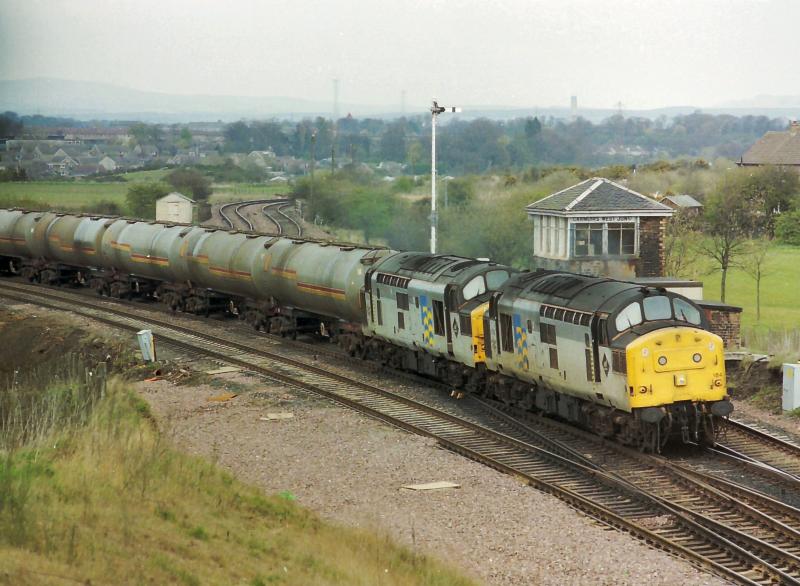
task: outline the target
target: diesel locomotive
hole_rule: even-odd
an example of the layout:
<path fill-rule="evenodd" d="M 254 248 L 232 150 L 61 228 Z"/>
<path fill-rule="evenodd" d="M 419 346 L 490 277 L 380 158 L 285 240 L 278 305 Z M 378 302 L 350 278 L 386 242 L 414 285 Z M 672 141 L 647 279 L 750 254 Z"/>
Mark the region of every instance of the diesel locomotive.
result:
<path fill-rule="evenodd" d="M 670 441 L 713 444 L 720 422 L 733 411 L 727 395 L 723 343 L 707 326 L 703 312 L 689 299 L 665 290 L 617 280 L 550 271 L 523 272 L 485 260 L 413 252 L 142 220 L 0 209 L 0 269 L 38 283 L 88 286 L 113 297 L 152 296 L 173 309 L 196 313 L 227 310 L 260 329 L 291 336 L 304 332 L 317 332 L 335 339 L 350 354 L 442 380 L 460 392 L 473 392 L 511 405 L 558 416 L 607 437 L 654 452 Z"/>

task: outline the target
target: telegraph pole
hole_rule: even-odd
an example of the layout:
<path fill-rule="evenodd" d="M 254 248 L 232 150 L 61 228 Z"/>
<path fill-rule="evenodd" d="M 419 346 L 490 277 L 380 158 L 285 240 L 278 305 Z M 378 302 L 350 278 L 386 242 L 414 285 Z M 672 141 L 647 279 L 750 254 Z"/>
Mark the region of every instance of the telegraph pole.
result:
<path fill-rule="evenodd" d="M 315 156 L 315 149 L 317 133 L 317 129 L 314 129 L 311 134 L 311 139 L 310 152 L 311 156 L 310 167 L 310 185 L 309 208 L 313 209 L 314 185 Z M 313 223 L 313 217 L 312 220 Z"/>
<path fill-rule="evenodd" d="M 434 97 L 431 109 L 431 129 L 432 133 L 431 142 L 431 214 L 430 218 L 431 224 L 431 229 L 430 244 L 431 254 L 436 254 L 437 235 L 436 235 L 438 220 L 436 208 L 436 120 L 438 115 L 442 113 L 449 112 L 456 113 L 462 110 L 458 107 L 440 107 Z"/>

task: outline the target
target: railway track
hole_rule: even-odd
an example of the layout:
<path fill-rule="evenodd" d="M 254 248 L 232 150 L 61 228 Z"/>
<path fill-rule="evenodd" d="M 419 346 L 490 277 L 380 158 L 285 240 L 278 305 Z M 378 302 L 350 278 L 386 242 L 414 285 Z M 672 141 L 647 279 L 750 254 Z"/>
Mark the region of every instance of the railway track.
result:
<path fill-rule="evenodd" d="M 267 204 L 262 207 L 262 212 L 265 216 L 275 227 L 277 235 L 294 236 L 299 237 L 303 235 L 303 231 L 300 223 L 290 216 L 287 211 L 294 208 L 290 200 L 277 200 Z"/>
<path fill-rule="evenodd" d="M 800 446 L 793 439 L 786 436 L 779 437 L 775 433 L 766 431 L 755 424 L 734 420 L 724 429 L 722 438 L 717 447 L 722 452 L 740 460 L 751 462 L 777 470 L 795 479 L 800 483 Z"/>
<path fill-rule="evenodd" d="M 637 486 L 620 474 L 606 471 L 600 465 L 566 445 L 551 444 L 547 447 L 533 443 L 528 432 L 508 422 L 499 429 L 494 429 L 379 387 L 308 363 L 308 355 L 303 362 L 278 351 L 279 342 L 254 345 L 242 344 L 219 332 L 213 335 L 152 315 L 147 316 L 111 301 L 87 298 L 56 289 L 0 282 L 0 295 L 19 301 L 73 312 L 119 328 L 136 331 L 144 327 L 151 327 L 160 341 L 187 352 L 232 365 L 325 397 L 400 428 L 434 438 L 444 447 L 512 475 L 539 489 L 552 494 L 594 518 L 735 582 L 747 584 L 796 583 L 800 570 L 795 554 L 784 543 L 774 544 L 712 516 L 713 510 L 697 511 L 688 506 L 695 497 L 681 498 L 666 497 Z M 793 537 L 794 528 L 765 514 L 751 513 L 757 524 L 749 528 L 752 533 L 762 524 L 766 527 L 764 537 L 771 539 L 780 532 Z"/>
<path fill-rule="evenodd" d="M 759 554 L 796 579 L 800 578 L 800 509 L 723 478 L 678 464 L 661 456 L 643 454 L 560 422 L 528 414 L 509 414 L 508 409 L 480 399 L 473 398 L 485 411 L 500 421 L 525 433 L 527 441 L 556 452 L 575 461 L 594 466 L 659 498 L 673 506 L 677 504 L 707 527 L 720 532 L 734 542 Z M 740 534 L 748 535 L 748 539 L 742 540 Z M 795 488 L 800 495 L 800 483 Z M 753 539 L 759 542 L 754 546 Z"/>
<path fill-rule="evenodd" d="M 277 200 L 253 200 L 224 204 L 219 207 L 220 216 L 229 229 L 240 229 L 250 231 L 256 231 L 255 225 L 244 213 L 245 209 L 254 206 L 260 206 L 262 215 L 274 226 L 274 230 L 269 230 L 264 233 L 280 235 L 301 237 L 303 233 L 300 223 L 289 215 L 287 211 L 292 208 L 291 200 L 285 199 Z"/>

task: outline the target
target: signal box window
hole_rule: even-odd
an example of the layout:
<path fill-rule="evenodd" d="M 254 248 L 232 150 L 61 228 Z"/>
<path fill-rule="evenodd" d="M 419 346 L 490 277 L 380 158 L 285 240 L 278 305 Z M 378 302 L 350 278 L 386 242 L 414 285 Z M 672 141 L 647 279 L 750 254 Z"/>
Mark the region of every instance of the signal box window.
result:
<path fill-rule="evenodd" d="M 443 302 L 435 300 L 433 301 L 434 335 L 444 336 L 444 309 Z"/>
<path fill-rule="evenodd" d="M 632 255 L 635 251 L 635 225 L 632 223 L 609 223 L 607 226 L 607 240 L 608 244 L 607 251 L 607 255 Z"/>
<path fill-rule="evenodd" d="M 601 256 L 603 253 L 603 224 L 587 223 L 575 224 L 575 248 L 574 252 L 575 256 Z"/>

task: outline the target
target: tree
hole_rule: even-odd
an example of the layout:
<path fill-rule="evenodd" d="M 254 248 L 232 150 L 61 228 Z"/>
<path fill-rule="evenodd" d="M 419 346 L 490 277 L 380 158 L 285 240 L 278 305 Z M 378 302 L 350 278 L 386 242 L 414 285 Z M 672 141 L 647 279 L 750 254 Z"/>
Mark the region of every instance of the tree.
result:
<path fill-rule="evenodd" d="M 721 301 L 725 302 L 726 292 L 726 284 L 728 271 L 738 257 L 743 254 L 747 239 L 754 233 L 757 222 L 758 212 L 752 206 L 747 196 L 746 185 L 747 178 L 740 174 L 731 173 L 723 178 L 715 193 L 708 200 L 705 210 L 706 238 L 701 247 L 714 261 L 721 272 Z"/>
<path fill-rule="evenodd" d="M 155 217 L 155 206 L 156 200 L 170 192 L 170 186 L 164 183 L 156 182 L 149 183 L 136 183 L 129 188 L 126 197 L 127 206 L 133 216 L 143 218 L 151 219 Z"/>
<path fill-rule="evenodd" d="M 205 201 L 212 192 L 211 183 L 207 177 L 195 169 L 184 168 L 180 168 L 173 171 L 164 179 L 177 190 L 185 194 L 191 193 L 192 197 L 198 201 Z"/>
<path fill-rule="evenodd" d="M 765 266 L 770 245 L 770 241 L 764 237 L 747 242 L 746 253 L 739 264 L 741 269 L 755 280 L 756 286 L 756 320 L 760 322 L 761 290 L 761 280 L 766 275 Z"/>
<path fill-rule="evenodd" d="M 692 252 L 697 245 L 698 237 L 697 229 L 698 218 L 692 210 L 680 209 L 667 221 L 664 244 L 665 264 L 665 270 L 668 275 L 677 276 L 684 276 L 686 271 L 694 264 Z"/>
<path fill-rule="evenodd" d="M 751 204 L 761 212 L 756 228 L 759 233 L 772 237 L 775 229 L 775 220 L 781 213 L 794 207 L 800 193 L 800 175 L 793 170 L 782 167 L 764 166 L 750 173 L 744 187 Z"/>
<path fill-rule="evenodd" d="M 775 236 L 783 243 L 795 246 L 800 246 L 800 211 L 794 211 L 781 214 L 777 219 L 775 225 Z"/>
<path fill-rule="evenodd" d="M 6 137 L 15 136 L 23 131 L 23 124 L 18 115 L 15 112 L 7 111 L 0 115 L 0 137 Z"/>
<path fill-rule="evenodd" d="M 178 142 L 180 147 L 185 149 L 189 148 L 192 144 L 193 136 L 191 132 L 188 127 L 183 127 L 180 131 Z"/>

